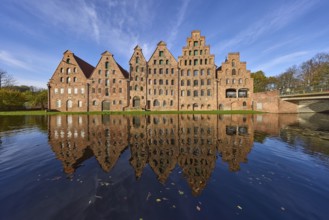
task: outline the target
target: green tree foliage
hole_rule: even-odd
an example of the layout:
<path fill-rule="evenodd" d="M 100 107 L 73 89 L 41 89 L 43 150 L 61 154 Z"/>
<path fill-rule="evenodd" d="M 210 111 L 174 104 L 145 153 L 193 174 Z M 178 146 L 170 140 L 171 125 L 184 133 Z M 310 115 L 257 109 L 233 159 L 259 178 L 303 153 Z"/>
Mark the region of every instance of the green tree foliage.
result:
<path fill-rule="evenodd" d="M 25 102 L 26 102 L 26 98 L 23 93 L 20 92 L 16 90 L 8 89 L 0 89 L 0 109 L 3 110 L 9 110 L 22 109 Z"/>
<path fill-rule="evenodd" d="M 255 79 L 254 80 L 254 92 L 264 92 L 266 90 L 267 82 L 267 77 L 266 77 L 264 72 L 262 71 L 258 71 L 254 73 L 251 73 L 251 78 Z"/>
<path fill-rule="evenodd" d="M 27 107 L 32 108 L 38 108 L 45 109 L 47 106 L 48 98 L 48 94 L 47 90 L 40 90 L 36 92 L 30 91 L 28 91 L 24 92 L 24 94 L 27 99 L 27 104 L 26 102 Z"/>

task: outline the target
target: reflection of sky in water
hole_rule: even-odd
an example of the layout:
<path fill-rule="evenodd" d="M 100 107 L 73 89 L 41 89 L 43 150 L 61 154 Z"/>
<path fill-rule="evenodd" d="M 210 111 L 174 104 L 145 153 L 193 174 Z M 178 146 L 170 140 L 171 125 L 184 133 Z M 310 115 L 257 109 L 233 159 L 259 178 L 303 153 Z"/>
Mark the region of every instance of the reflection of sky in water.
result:
<path fill-rule="evenodd" d="M 104 217 L 118 219 L 175 219 L 216 218 L 233 219 L 237 218 L 258 219 L 299 219 L 326 218 L 326 205 L 329 200 L 328 187 L 329 174 L 326 126 L 327 115 L 303 115 L 299 118 L 294 115 L 264 115 L 155 115 L 145 116 L 95 115 L 49 116 L 0 118 L 0 187 L 4 190 L 0 197 L 2 215 L 8 219 L 17 219 L 28 218 L 39 219 L 60 218 L 67 219 L 99 218 Z"/>

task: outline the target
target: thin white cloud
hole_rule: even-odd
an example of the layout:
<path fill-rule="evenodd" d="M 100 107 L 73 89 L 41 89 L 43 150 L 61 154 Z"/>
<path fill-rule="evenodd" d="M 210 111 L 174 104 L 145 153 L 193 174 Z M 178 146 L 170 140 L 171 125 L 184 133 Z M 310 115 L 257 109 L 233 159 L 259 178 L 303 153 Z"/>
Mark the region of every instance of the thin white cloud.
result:
<path fill-rule="evenodd" d="M 281 56 L 269 61 L 269 62 L 262 64 L 255 68 L 255 69 L 260 70 L 262 70 L 266 72 L 271 69 L 272 69 L 277 66 L 284 65 L 282 64 L 287 64 L 296 63 L 297 60 L 300 60 L 300 58 L 304 57 L 309 54 L 310 54 L 310 51 L 300 51 L 296 52 L 288 54 Z"/>
<path fill-rule="evenodd" d="M 168 40 L 168 47 L 172 47 L 171 46 L 175 40 L 178 32 L 180 28 L 180 27 L 184 21 L 185 17 L 190 1 L 191 0 L 182 0 L 182 4 L 179 8 L 178 12 L 177 13 L 177 18 L 173 20 L 176 22 L 174 23 L 173 27 L 170 28 L 170 34 Z"/>
<path fill-rule="evenodd" d="M 139 1 L 119 0 L 106 1 L 94 2 L 83 0 L 69 1 L 47 1 L 25 0 L 23 6 L 30 11 L 35 11 L 35 16 L 62 31 L 79 38 L 83 37 L 88 38 L 102 45 L 116 54 L 120 54 L 126 57 L 130 56 L 132 52 L 132 48 L 140 41 L 138 32 L 139 33 L 152 22 L 152 0 Z"/>
<path fill-rule="evenodd" d="M 299 0 L 301 1 L 294 1 L 291 3 L 282 5 L 271 13 L 266 14 L 263 18 L 259 18 L 256 22 L 250 25 L 250 26 L 243 30 L 234 37 L 226 42 L 225 42 L 220 45 L 220 49 L 223 50 L 227 48 L 231 48 L 241 43 L 249 45 L 253 43 L 258 40 L 265 35 L 273 33 L 287 26 L 300 17 L 309 11 L 312 7 L 318 1 Z M 219 50 L 219 45 L 215 45 L 215 50 Z"/>
<path fill-rule="evenodd" d="M 3 65 L 15 67 L 18 67 L 27 70 L 33 70 L 33 68 L 30 64 L 25 61 L 21 60 L 17 58 L 9 52 L 2 50 L 0 52 L 0 61 L 2 61 Z"/>

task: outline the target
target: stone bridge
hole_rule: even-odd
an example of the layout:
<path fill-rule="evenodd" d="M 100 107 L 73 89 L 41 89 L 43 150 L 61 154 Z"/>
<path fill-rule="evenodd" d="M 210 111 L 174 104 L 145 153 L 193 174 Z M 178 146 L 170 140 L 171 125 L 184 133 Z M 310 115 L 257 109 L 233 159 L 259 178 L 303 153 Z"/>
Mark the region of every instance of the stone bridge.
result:
<path fill-rule="evenodd" d="M 286 101 L 288 102 L 295 103 L 297 106 L 297 111 L 298 113 L 309 112 L 329 112 L 329 91 L 322 91 L 324 92 L 308 93 L 297 94 L 285 95 L 281 95 L 280 97 L 282 101 Z"/>
<path fill-rule="evenodd" d="M 254 93 L 254 99 L 253 97 L 254 105 L 253 104 L 254 110 L 262 111 L 274 113 L 296 113 L 317 112 L 329 112 L 329 91 L 325 91 L 309 93 L 280 94 L 280 91 L 268 91 L 270 92 Z"/>

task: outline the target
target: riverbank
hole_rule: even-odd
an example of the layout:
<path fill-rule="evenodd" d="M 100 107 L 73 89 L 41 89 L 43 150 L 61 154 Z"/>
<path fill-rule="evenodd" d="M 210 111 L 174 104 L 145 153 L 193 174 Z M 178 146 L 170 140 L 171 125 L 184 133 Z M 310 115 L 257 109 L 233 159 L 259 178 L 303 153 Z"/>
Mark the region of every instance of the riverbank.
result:
<path fill-rule="evenodd" d="M 231 110 L 233 111 L 228 110 L 208 111 L 114 111 L 92 112 L 51 112 L 39 110 L 40 111 L 4 111 L 0 112 L 0 116 L 22 115 L 100 115 L 98 114 L 107 115 L 141 115 L 162 114 L 262 114 L 263 112 L 247 110 Z"/>

